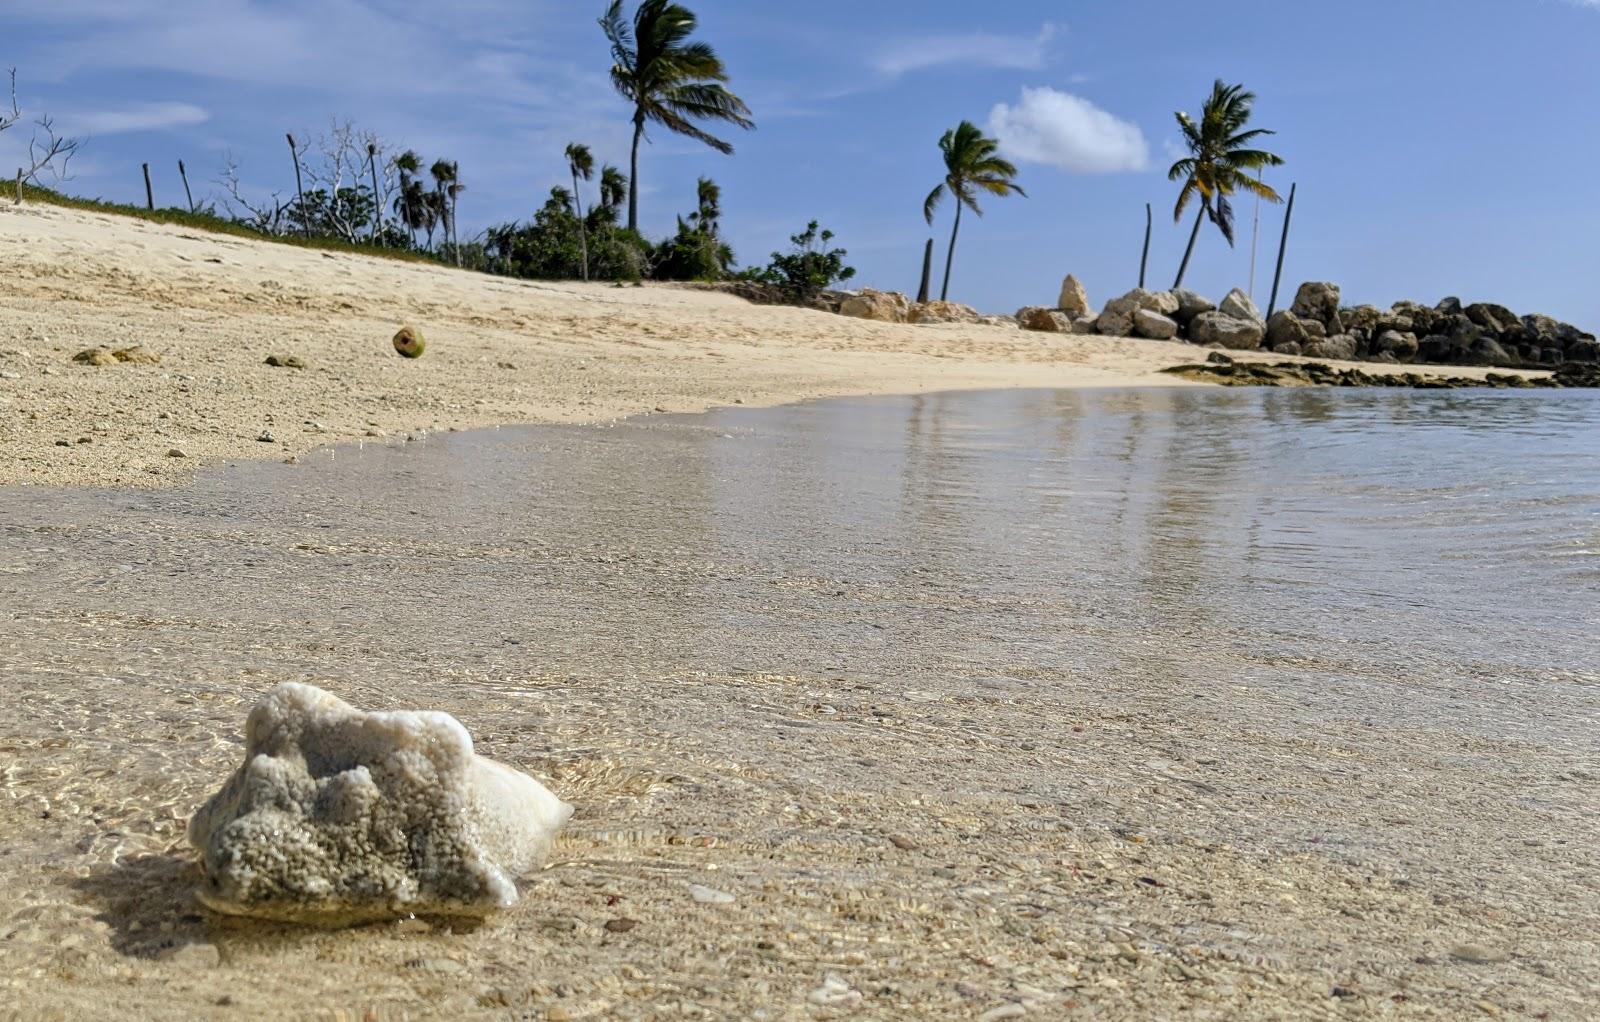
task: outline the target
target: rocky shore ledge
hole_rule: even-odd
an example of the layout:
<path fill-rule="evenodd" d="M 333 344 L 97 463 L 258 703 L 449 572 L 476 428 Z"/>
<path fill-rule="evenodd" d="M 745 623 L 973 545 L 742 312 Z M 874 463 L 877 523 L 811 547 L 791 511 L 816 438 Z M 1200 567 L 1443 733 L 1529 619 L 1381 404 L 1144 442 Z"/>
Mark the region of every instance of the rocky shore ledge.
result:
<path fill-rule="evenodd" d="M 1549 375 L 1535 377 L 1490 373 L 1481 378 L 1437 376 L 1395 372 L 1369 373 L 1357 368 L 1339 368 L 1322 363 L 1289 361 L 1276 363 L 1237 360 L 1221 352 L 1213 351 L 1204 364 L 1181 365 L 1165 369 L 1165 373 L 1196 381 L 1236 387 L 1393 387 L 1423 389 L 1533 389 L 1600 388 L 1600 364 L 1566 363 Z"/>
<path fill-rule="evenodd" d="M 1151 291 L 1135 289 L 1094 311 L 1083 285 L 1070 274 L 1065 280 L 1055 307 L 1026 306 L 1013 317 L 984 316 L 972 307 L 948 302 L 913 303 L 903 294 L 866 289 L 851 293 L 825 292 L 811 303 L 815 308 L 861 319 L 912 324 L 963 323 L 1017 324 L 1023 330 L 1062 334 L 1186 341 L 1207 347 L 1334 360 L 1405 364 L 1466 365 L 1519 369 L 1553 369 L 1571 363 L 1600 365 L 1600 343 L 1593 334 L 1541 314 L 1517 315 L 1505 306 L 1447 298 L 1432 307 L 1406 300 L 1386 309 L 1371 305 L 1343 306 L 1338 285 L 1313 281 L 1301 285 L 1290 308 L 1266 317 L 1245 293 L 1235 288 L 1219 304 L 1190 290 Z M 783 298 L 756 285 L 736 284 L 721 287 L 757 303 L 775 303 Z"/>

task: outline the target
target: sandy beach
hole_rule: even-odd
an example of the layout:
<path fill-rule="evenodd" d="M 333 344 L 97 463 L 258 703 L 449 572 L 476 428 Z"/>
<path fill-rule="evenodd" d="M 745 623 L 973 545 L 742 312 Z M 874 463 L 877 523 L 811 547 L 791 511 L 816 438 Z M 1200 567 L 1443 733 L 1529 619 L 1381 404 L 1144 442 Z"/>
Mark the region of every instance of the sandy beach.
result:
<path fill-rule="evenodd" d="M 1011 327 L 882 325 L 802 310 L 753 306 L 730 296 L 680 288 L 524 282 L 364 256 L 312 251 L 42 205 L 0 208 L 0 265 L 7 267 L 0 337 L 0 484 L 155 486 L 179 483 L 204 463 L 236 458 L 287 458 L 330 443 L 399 439 L 420 432 L 524 422 L 591 422 L 736 404 L 765 406 L 821 397 L 1006 387 L 1184 386 L 1159 370 L 1201 360 L 1204 351 L 1189 344 L 1025 333 Z M 159 355 L 159 365 L 87 366 L 71 361 L 84 348 L 136 346 Z M 409 363 L 394 354 L 389 340 L 403 323 L 421 327 L 430 345 L 424 358 Z M 265 366 L 269 355 L 298 356 L 306 369 Z M 1489 370 L 1452 367 L 1439 375 L 1480 376 Z"/>
<path fill-rule="evenodd" d="M 1515 665 L 1471 675 L 1433 652 L 1287 643 L 1196 621 L 1208 597 L 1192 577 L 1144 591 L 1127 575 L 1055 576 L 1018 595 L 981 562 L 961 589 L 919 531 L 835 564 L 801 562 L 812 537 L 798 528 L 769 551 L 762 525 L 789 514 L 744 506 L 732 541 L 700 492 L 783 456 L 754 442 L 823 428 L 805 417 L 748 423 L 666 414 L 839 396 L 1014 388 L 1198 387 L 1158 373 L 1198 357 L 1192 345 L 1024 334 L 1012 328 L 883 326 L 682 289 L 537 284 L 197 234 L 118 218 L 29 206 L 1 210 L 0 454 L 4 696 L 0 740 L 0 1018 L 11 1019 L 974 1019 L 1595 1018 L 1593 818 L 1579 806 L 1596 768 L 1573 724 L 1593 712 L 1593 675 Z M 364 708 L 445 708 L 463 719 L 484 752 L 531 772 L 580 808 L 548 868 L 528 880 L 519 907 L 476 928 L 413 920 L 330 933 L 220 919 L 198 909 L 183 822 L 237 762 L 248 707 L 277 681 L 318 681 Z M 1220 515 L 1196 512 L 1192 529 L 1151 553 L 1150 571 L 1181 571 Z M 488 454 L 460 430 L 509 423 L 570 423 Z M 159 365 L 79 366 L 70 356 L 88 346 L 145 346 Z M 1375 712 L 1396 661 L 1417 701 L 1392 719 Z M 1275 684 L 1312 668 L 1352 681 L 1352 696 Z M 942 659 L 953 634 L 1006 638 L 972 663 Z M 422 327 L 428 355 L 406 363 L 388 345 L 400 323 Z M 965 490 L 909 520 L 921 530 L 964 517 Z M 1473 730 L 1482 719 L 1548 722 L 1499 738 Z M 885 581 L 875 573 L 890 556 L 927 574 Z M 1151 633 L 1143 608 L 1170 614 L 1171 633 Z M 264 366 L 270 354 L 302 357 L 305 370 Z M 339 459 L 369 444 L 353 481 Z M 1133 490 L 1115 477 L 1089 492 Z"/>

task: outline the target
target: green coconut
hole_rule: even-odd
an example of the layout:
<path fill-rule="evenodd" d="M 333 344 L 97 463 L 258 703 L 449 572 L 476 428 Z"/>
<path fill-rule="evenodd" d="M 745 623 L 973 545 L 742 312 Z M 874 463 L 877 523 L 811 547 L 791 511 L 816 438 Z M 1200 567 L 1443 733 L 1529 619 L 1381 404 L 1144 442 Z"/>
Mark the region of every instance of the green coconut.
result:
<path fill-rule="evenodd" d="M 425 341 L 420 330 L 411 326 L 403 326 L 393 338 L 393 345 L 396 351 L 403 357 L 410 359 L 420 358 L 423 354 L 425 349 Z"/>

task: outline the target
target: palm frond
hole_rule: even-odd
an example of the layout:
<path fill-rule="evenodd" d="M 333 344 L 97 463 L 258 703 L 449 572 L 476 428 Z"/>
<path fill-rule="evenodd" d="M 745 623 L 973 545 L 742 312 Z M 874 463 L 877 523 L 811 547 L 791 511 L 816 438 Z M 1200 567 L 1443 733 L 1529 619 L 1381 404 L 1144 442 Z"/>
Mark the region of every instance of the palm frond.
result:
<path fill-rule="evenodd" d="M 924 204 L 924 218 L 931 227 L 937 208 L 946 193 L 946 186 L 942 183 L 934 188 L 927 198 Z"/>

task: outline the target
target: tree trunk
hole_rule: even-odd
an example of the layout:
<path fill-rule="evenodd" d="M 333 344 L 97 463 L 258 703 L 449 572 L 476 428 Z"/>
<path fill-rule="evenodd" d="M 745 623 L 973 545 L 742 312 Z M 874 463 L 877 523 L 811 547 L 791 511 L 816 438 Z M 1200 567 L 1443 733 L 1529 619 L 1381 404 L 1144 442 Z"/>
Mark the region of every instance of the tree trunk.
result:
<path fill-rule="evenodd" d="M 452 233 L 455 263 L 459 269 L 462 265 L 462 258 L 459 237 L 458 214 L 458 204 L 460 187 L 459 182 L 459 162 L 452 162 L 452 186 L 449 193 L 450 211 L 450 229 Z"/>
<path fill-rule="evenodd" d="M 1146 206 L 1147 216 L 1147 227 L 1144 242 L 1139 279 L 1139 289 L 1145 289 L 1149 250 L 1151 242 L 1153 229 L 1153 214 L 1151 206 L 1148 202 Z"/>
<path fill-rule="evenodd" d="M 1269 308 L 1267 315 L 1269 320 L 1276 310 L 1287 244 L 1297 190 L 1297 183 L 1292 183 L 1291 190 L 1285 215 L 1283 231 L 1276 266 Z"/>
<path fill-rule="evenodd" d="M 941 301 L 948 301 L 948 292 L 954 255 L 961 217 L 962 204 L 958 196 L 956 203 L 956 212 L 949 249 L 941 294 Z"/>
<path fill-rule="evenodd" d="M 192 197 L 192 192 L 187 180 L 185 162 L 181 158 L 178 162 L 178 167 L 180 175 L 185 191 L 189 209 L 191 213 L 195 212 L 195 206 Z"/>
<path fill-rule="evenodd" d="M 1203 203 L 1197 213 L 1196 219 L 1174 286 L 1174 290 L 1181 288 L 1195 247 L 1205 213 L 1205 207 Z"/>
<path fill-rule="evenodd" d="M 628 228 L 633 231 L 638 231 L 638 168 L 639 148 L 644 129 L 644 121 L 642 113 L 636 113 L 634 122 L 635 126 L 631 157 L 631 175 L 629 185 L 629 209 Z"/>
<path fill-rule="evenodd" d="M 589 278 L 586 223 L 584 221 L 581 202 L 581 193 L 579 189 L 579 176 L 575 166 L 572 170 L 574 186 L 573 194 L 574 198 L 574 208 L 580 227 L 581 273 L 583 281 L 587 282 Z"/>
<path fill-rule="evenodd" d="M 147 195 L 147 208 L 152 211 L 155 209 L 153 199 L 153 193 L 148 162 L 142 165 L 144 181 Z"/>
<path fill-rule="evenodd" d="M 375 147 L 369 145 L 369 169 L 372 179 L 374 210 L 374 221 L 372 231 L 372 244 L 377 244 L 382 224 L 384 212 L 379 193 L 375 165 Z"/>
<path fill-rule="evenodd" d="M 930 238 L 926 242 L 919 290 L 917 300 L 918 304 L 924 304 L 928 302 L 931 283 L 931 272 L 934 249 L 934 240 Z"/>
<path fill-rule="evenodd" d="M 291 134 L 285 134 L 294 162 L 295 168 L 297 189 L 298 209 L 302 222 L 302 236 L 310 237 L 310 228 L 309 221 L 306 217 L 306 210 L 304 202 L 303 184 L 299 156 L 295 140 Z"/>

